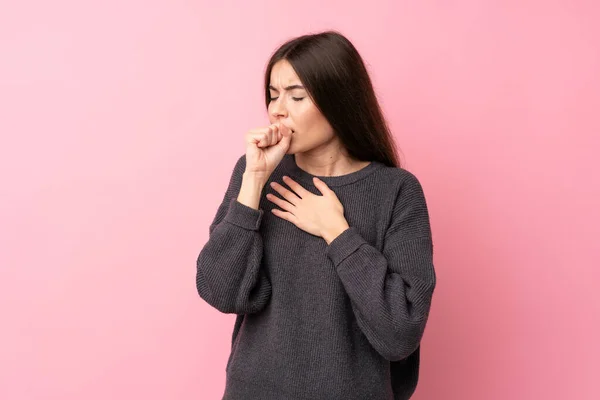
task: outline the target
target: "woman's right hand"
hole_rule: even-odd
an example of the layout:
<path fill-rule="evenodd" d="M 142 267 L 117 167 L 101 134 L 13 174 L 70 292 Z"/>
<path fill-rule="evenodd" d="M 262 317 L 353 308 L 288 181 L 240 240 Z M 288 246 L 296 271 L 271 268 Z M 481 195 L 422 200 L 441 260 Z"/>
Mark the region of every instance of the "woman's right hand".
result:
<path fill-rule="evenodd" d="M 245 136 L 246 142 L 246 166 L 245 173 L 252 174 L 267 180 L 276 167 L 283 158 L 290 146 L 292 135 L 292 131 L 285 125 L 278 123 L 267 127 L 250 130 Z"/>

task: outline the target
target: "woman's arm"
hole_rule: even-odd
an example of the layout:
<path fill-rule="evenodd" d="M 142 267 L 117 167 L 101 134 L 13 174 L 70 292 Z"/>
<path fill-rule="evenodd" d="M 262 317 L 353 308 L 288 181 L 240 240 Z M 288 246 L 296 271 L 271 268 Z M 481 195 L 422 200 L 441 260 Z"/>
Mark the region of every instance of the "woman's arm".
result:
<path fill-rule="evenodd" d="M 416 350 L 421 340 L 428 317 L 436 281 L 433 263 L 433 247 L 428 212 L 423 192 L 420 184 L 414 175 L 410 174 L 405 177 L 395 203 L 391 224 L 387 229 L 383 247 L 381 252 L 365 241 L 355 228 L 351 227 L 334 239 L 327 248 L 326 252 L 334 264 L 344 287 L 351 301 L 352 307 L 359 326 L 375 350 L 389 361 L 397 361 L 406 358 Z"/>
<path fill-rule="evenodd" d="M 235 166 L 229 184 L 223 199 L 209 228 L 209 239 L 201 250 L 197 260 L 196 286 L 200 297 L 223 313 L 245 314 L 258 312 L 265 307 L 271 296 L 271 285 L 261 266 L 263 254 L 263 242 L 259 230 L 264 210 L 258 209 L 258 203 L 264 183 L 245 175 L 245 155 L 242 155 Z"/>

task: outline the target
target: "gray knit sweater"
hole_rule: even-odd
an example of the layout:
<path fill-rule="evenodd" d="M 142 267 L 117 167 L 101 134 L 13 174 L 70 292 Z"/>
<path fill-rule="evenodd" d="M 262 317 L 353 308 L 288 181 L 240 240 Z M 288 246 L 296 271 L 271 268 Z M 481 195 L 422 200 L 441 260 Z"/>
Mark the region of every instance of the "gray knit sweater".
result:
<path fill-rule="evenodd" d="M 269 192 L 279 196 L 268 184 L 263 188 L 258 211 L 237 201 L 245 166 L 245 154 L 235 164 L 227 190 L 209 229 L 209 238 L 198 255 L 196 283 L 200 297 L 220 312 L 237 314 L 233 330 L 231 351 L 226 368 L 226 385 L 223 400 L 371 400 L 408 399 L 414 391 L 418 380 L 420 343 L 427 321 L 436 280 L 433 262 L 433 247 L 428 211 L 422 187 L 416 177 L 405 169 L 389 167 L 379 162 L 372 162 L 361 170 L 341 176 L 320 177 L 335 193 L 344 207 L 344 215 L 350 227 L 328 245 L 323 238 L 311 235 L 270 212 L 276 206 L 264 197 Z M 285 186 L 281 176 L 288 175 L 312 193 L 321 194 L 312 182 L 313 175 L 299 168 L 293 155 L 286 155 L 269 178 Z"/>

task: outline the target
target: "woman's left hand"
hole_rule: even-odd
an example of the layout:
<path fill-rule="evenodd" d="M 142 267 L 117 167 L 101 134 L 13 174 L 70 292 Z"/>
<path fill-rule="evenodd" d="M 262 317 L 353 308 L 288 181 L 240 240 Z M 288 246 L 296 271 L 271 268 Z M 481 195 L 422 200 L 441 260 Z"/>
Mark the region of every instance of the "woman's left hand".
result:
<path fill-rule="evenodd" d="M 290 190 L 275 182 L 271 182 L 271 187 L 281 195 L 282 199 L 270 193 L 265 197 L 283 210 L 273 209 L 272 211 L 275 215 L 294 224 L 299 228 L 313 235 L 321 237 L 329 244 L 340 234 L 350 227 L 344 216 L 344 208 L 334 192 L 322 181 L 317 178 L 313 179 L 316 186 L 323 196 L 316 195 L 310 192 L 289 177 L 284 176 L 283 181 L 293 190 Z"/>

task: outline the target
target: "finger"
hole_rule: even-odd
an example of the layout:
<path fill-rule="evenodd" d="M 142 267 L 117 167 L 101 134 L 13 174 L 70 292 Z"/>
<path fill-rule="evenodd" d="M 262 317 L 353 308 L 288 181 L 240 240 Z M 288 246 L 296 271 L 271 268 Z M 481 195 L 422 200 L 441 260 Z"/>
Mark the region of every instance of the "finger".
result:
<path fill-rule="evenodd" d="M 260 140 L 260 147 L 268 147 L 272 145 L 273 137 L 273 126 L 268 126 L 265 132 L 259 134 Z"/>
<path fill-rule="evenodd" d="M 267 142 L 268 146 L 270 146 L 274 144 L 274 138 L 276 134 L 277 128 L 275 125 L 271 125 L 269 131 L 267 138 L 268 141 Z"/>
<path fill-rule="evenodd" d="M 254 129 L 249 130 L 249 133 L 252 134 L 265 133 L 265 134 L 269 132 L 270 129 L 272 129 L 272 125 L 268 125 L 270 126 L 256 128 Z"/>
<path fill-rule="evenodd" d="M 298 226 L 298 220 L 295 215 L 291 213 L 282 211 L 277 209 L 272 209 L 272 213 L 277 216 L 292 223 L 297 226 Z"/>
<path fill-rule="evenodd" d="M 271 128 L 269 132 L 269 146 L 273 145 L 277 143 L 277 137 L 279 129 L 277 125 L 275 124 L 273 124 L 269 127 Z"/>
<path fill-rule="evenodd" d="M 271 182 L 271 187 L 275 190 L 283 197 L 292 204 L 297 205 L 298 201 L 301 200 L 297 195 L 276 182 Z"/>
<path fill-rule="evenodd" d="M 328 195 L 332 193 L 335 194 L 326 184 L 326 183 L 314 176 L 313 181 L 318 190 L 324 195 Z"/>
<path fill-rule="evenodd" d="M 249 143 L 255 143 L 259 147 L 263 147 L 270 146 L 271 142 L 271 137 L 273 130 L 273 125 L 269 125 L 271 126 L 257 128 L 249 130 L 247 134 L 249 139 L 248 140 Z"/>
<path fill-rule="evenodd" d="M 266 147 L 270 145 L 270 140 L 269 133 L 268 131 L 266 132 L 262 132 L 254 133 L 250 132 L 248 135 L 250 139 L 249 140 L 250 143 L 253 143 L 257 145 L 257 147 Z"/>
<path fill-rule="evenodd" d="M 282 127 L 281 126 L 278 132 L 278 135 L 276 144 L 278 144 L 282 142 L 285 137 L 284 128 Z"/>
<path fill-rule="evenodd" d="M 291 129 L 285 125 L 281 124 L 280 131 L 282 131 L 282 133 L 284 133 L 289 136 L 291 133 Z"/>
<path fill-rule="evenodd" d="M 277 196 L 270 193 L 269 192 L 266 196 L 267 199 L 272 202 L 278 206 L 282 209 L 288 211 L 292 211 L 294 207 L 291 203 L 282 199 Z"/>
<path fill-rule="evenodd" d="M 307 196 L 311 193 L 291 178 L 287 176 L 283 176 L 283 179 L 286 184 L 297 194 L 298 194 L 300 198 L 303 198 Z"/>
<path fill-rule="evenodd" d="M 276 143 L 280 143 L 278 142 L 282 139 L 283 135 L 284 126 L 280 124 L 279 124 L 276 137 Z"/>
<path fill-rule="evenodd" d="M 280 136 L 281 134 L 281 130 L 279 126 L 277 126 L 274 132 L 273 139 L 273 145 L 277 144 L 279 141 Z"/>

